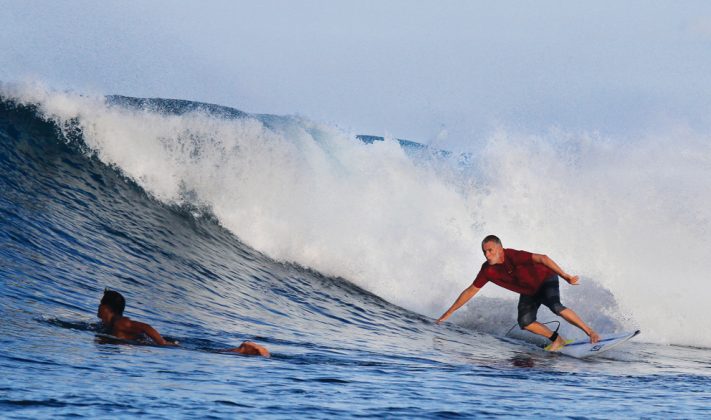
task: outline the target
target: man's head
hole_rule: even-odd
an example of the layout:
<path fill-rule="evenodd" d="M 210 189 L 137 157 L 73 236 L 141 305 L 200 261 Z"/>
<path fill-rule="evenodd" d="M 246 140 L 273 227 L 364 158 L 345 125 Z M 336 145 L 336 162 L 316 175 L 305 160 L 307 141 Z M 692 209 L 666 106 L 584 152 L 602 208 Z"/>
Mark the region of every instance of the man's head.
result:
<path fill-rule="evenodd" d="M 118 292 L 106 289 L 100 303 L 97 315 L 100 318 L 106 323 L 110 322 L 114 316 L 122 316 L 125 306 L 125 298 Z"/>
<path fill-rule="evenodd" d="M 497 236 L 493 235 L 488 235 L 483 239 L 482 244 L 482 250 L 487 260 L 490 265 L 499 264 L 503 263 L 504 259 L 504 250 L 501 241 Z"/>

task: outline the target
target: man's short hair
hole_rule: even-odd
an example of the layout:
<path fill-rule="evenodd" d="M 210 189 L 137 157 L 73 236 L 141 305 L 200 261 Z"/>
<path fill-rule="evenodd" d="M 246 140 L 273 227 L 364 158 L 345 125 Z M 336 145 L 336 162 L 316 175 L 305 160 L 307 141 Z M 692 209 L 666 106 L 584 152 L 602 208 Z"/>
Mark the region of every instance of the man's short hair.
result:
<path fill-rule="evenodd" d="M 107 289 L 105 289 L 104 294 L 101 300 L 100 305 L 107 305 L 117 316 L 122 316 L 123 312 L 125 308 L 125 300 L 123 296 L 118 292 Z"/>
<path fill-rule="evenodd" d="M 483 240 L 481 244 L 482 248 L 486 243 L 491 242 L 493 242 L 499 245 L 500 246 L 502 246 L 502 242 L 501 241 L 497 236 L 493 235 L 487 235 Z"/>

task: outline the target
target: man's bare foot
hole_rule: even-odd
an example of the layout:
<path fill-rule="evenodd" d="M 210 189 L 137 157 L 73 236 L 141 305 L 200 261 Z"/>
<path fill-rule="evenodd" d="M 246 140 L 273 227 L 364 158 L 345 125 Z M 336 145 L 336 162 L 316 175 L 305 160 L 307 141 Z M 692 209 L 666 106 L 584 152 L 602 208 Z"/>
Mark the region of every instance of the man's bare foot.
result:
<path fill-rule="evenodd" d="M 597 343 L 600 339 L 599 335 L 594 331 L 591 330 L 590 335 L 589 333 L 590 341 L 592 344 Z"/>
<path fill-rule="evenodd" d="M 271 355 L 266 348 L 255 343 L 247 341 L 245 341 L 238 347 L 230 350 L 230 351 L 246 355 L 256 355 L 265 357 L 269 357 Z"/>
<path fill-rule="evenodd" d="M 565 346 L 566 342 L 561 336 L 558 336 L 555 341 L 552 342 L 546 349 L 549 351 L 556 351 L 560 349 Z"/>

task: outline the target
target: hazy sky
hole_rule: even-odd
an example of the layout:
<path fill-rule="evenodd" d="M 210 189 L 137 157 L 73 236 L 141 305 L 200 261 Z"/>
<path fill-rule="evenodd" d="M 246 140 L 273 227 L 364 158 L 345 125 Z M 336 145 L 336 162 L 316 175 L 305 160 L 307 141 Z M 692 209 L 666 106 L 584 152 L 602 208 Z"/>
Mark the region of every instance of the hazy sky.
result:
<path fill-rule="evenodd" d="M 629 133 L 662 124 L 683 122 L 705 129 L 711 127 L 711 1 L 589 1 L 495 1 L 192 1 L 113 2 L 79 1 L 0 1 L 0 81 L 38 80 L 53 88 L 137 96 L 191 99 L 233 106 L 249 112 L 299 114 L 361 133 L 389 134 L 446 147 L 466 148 L 499 126 L 536 133 L 555 125 L 572 130 L 593 130 L 608 133 Z"/>

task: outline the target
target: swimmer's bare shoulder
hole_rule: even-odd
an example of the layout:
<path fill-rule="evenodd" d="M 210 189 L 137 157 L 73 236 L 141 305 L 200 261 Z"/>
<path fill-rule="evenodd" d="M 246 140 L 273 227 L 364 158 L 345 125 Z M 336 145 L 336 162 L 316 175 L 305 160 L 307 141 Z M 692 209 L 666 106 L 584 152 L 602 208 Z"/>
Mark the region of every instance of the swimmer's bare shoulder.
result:
<path fill-rule="evenodd" d="M 133 340 L 144 334 L 153 340 L 157 345 L 176 345 L 178 344 L 165 340 L 160 334 L 160 333 L 148 324 L 138 321 L 134 321 L 127 317 L 122 317 L 116 321 L 114 325 L 114 335 L 119 338 Z"/>

